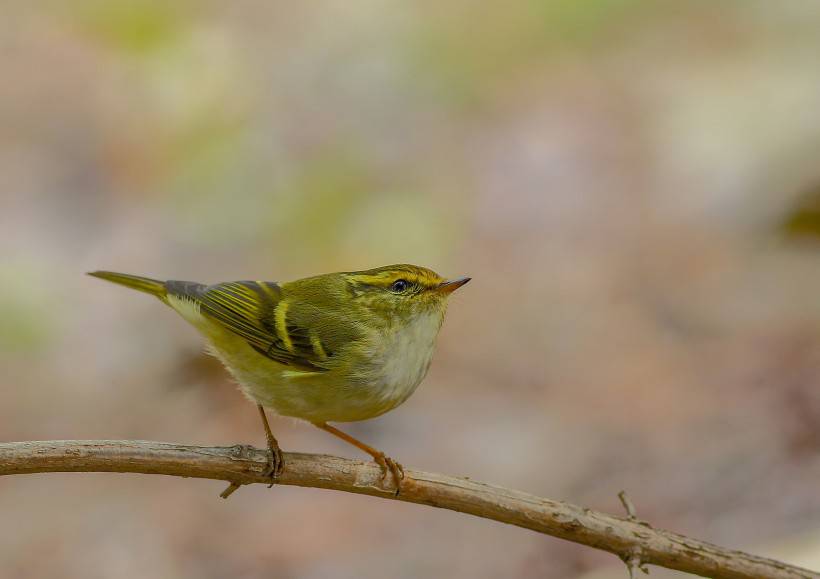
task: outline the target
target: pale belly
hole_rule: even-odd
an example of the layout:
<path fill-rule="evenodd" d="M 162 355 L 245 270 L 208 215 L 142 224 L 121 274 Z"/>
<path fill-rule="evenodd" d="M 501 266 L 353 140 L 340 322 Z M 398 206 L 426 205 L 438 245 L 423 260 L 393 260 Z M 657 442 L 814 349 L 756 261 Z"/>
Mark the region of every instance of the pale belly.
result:
<path fill-rule="evenodd" d="M 409 398 L 428 372 L 441 317 L 431 315 L 405 327 L 400 331 L 372 337 L 366 343 L 357 345 L 354 353 L 340 357 L 353 363 L 340 364 L 324 372 L 308 372 L 294 369 L 265 357 L 252 348 L 241 338 L 219 326 L 199 320 L 194 325 L 209 339 L 211 352 L 220 359 L 237 381 L 245 395 L 254 402 L 272 410 L 281 415 L 293 417 L 316 423 L 357 421 L 376 417 L 396 407 Z"/>

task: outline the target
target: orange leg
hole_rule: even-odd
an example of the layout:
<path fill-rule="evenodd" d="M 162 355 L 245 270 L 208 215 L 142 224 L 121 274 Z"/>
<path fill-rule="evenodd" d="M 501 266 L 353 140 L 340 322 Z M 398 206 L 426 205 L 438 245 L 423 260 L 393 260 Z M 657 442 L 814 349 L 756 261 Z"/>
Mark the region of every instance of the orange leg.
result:
<path fill-rule="evenodd" d="M 382 482 L 386 479 L 388 470 L 390 471 L 396 484 L 396 494 L 397 496 L 401 488 L 401 482 L 404 477 L 404 470 L 401 464 L 388 457 L 382 452 L 374 448 L 343 432 L 336 428 L 325 423 L 314 423 L 315 426 L 355 446 L 366 453 L 372 456 L 374 460 L 382 469 Z"/>
<path fill-rule="evenodd" d="M 283 454 L 270 428 L 263 406 L 258 405 L 258 409 L 262 420 L 265 431 L 267 444 L 269 450 L 271 454 L 268 469 L 264 475 L 271 477 L 271 487 L 275 480 L 281 473 L 284 465 Z"/>

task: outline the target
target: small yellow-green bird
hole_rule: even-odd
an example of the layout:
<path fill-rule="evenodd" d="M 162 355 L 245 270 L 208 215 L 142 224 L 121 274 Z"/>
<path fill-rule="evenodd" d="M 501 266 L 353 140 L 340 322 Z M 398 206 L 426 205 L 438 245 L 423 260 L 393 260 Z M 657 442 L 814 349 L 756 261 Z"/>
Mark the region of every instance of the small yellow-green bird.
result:
<path fill-rule="evenodd" d="M 207 285 L 184 281 L 164 281 L 108 271 L 96 271 L 88 274 L 156 296 L 187 320 L 208 340 L 210 352 L 222 361 L 250 400 L 256 403 L 262 419 L 271 456 L 267 474 L 273 482 L 283 469 L 283 455 L 269 427 L 264 408 L 269 408 L 281 415 L 305 420 L 369 453 L 383 470 L 382 481 L 390 470 L 399 491 L 404 474 L 402 466 L 385 454 L 328 424 L 364 420 L 379 416 L 406 401 L 426 375 L 451 293 L 471 280 L 466 277 L 448 281 L 429 269 L 402 263 L 363 271 L 332 273 L 289 282 L 239 281 Z"/>

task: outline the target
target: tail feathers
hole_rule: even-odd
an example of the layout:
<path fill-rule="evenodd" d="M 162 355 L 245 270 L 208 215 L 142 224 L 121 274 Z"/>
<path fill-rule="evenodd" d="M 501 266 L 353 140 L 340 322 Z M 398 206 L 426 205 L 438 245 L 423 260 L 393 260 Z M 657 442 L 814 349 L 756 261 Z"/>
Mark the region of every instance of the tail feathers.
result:
<path fill-rule="evenodd" d="M 143 292 L 153 295 L 164 301 L 166 299 L 167 291 L 165 282 L 149 278 L 121 273 L 106 271 L 94 271 L 87 274 L 105 280 L 121 285 Z"/>

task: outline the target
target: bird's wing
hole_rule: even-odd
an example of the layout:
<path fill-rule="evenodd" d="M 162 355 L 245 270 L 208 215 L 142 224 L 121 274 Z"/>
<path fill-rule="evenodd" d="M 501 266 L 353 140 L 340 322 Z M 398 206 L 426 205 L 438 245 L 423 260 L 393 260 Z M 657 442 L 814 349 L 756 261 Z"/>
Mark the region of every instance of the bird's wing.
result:
<path fill-rule="evenodd" d="M 263 355 L 280 363 L 304 370 L 315 371 L 326 371 L 328 356 L 315 332 L 299 323 L 299 318 L 289 313 L 289 303 L 278 284 L 272 282 L 238 281 L 205 286 L 183 282 L 168 282 L 166 286 L 171 294 L 194 299 L 200 308 L 200 312 L 230 331 L 245 339 L 252 347 Z"/>

